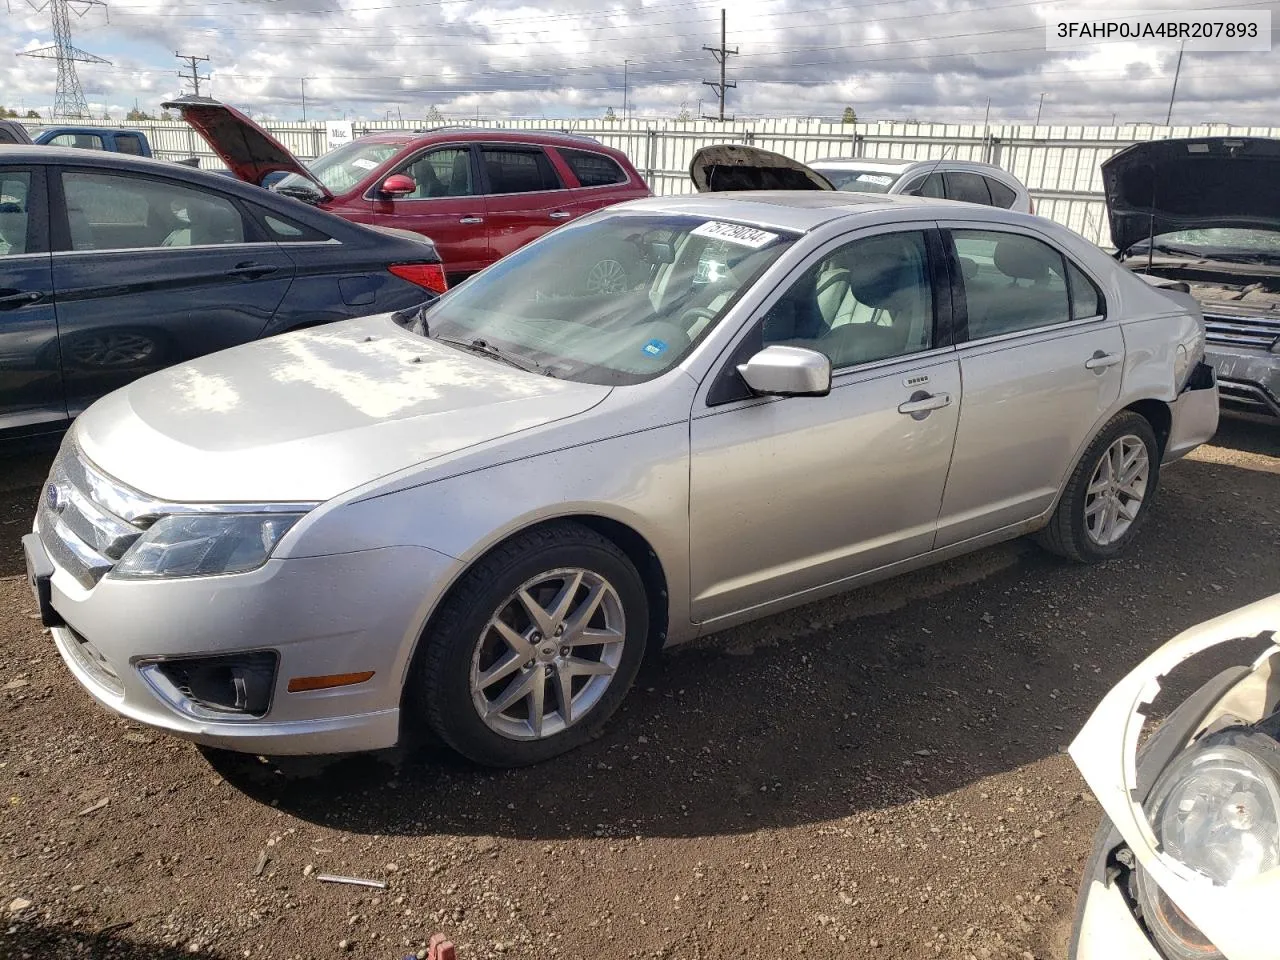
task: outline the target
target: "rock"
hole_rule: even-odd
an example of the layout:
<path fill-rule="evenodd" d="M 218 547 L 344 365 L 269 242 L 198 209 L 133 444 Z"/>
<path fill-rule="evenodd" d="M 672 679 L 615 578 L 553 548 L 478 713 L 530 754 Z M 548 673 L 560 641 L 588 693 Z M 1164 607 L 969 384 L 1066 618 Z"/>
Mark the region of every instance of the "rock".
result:
<path fill-rule="evenodd" d="M 84 884 L 75 884 L 70 887 L 70 892 L 74 893 L 78 893 L 84 889 Z"/>
<path fill-rule="evenodd" d="M 19 897 L 13 899 L 8 906 L 8 912 L 11 914 L 17 914 L 23 912 L 32 907 L 32 901 Z"/>
<path fill-rule="evenodd" d="M 384 869 L 389 873 L 394 873 L 398 872 L 398 864 L 393 862 L 385 864 Z"/>
<path fill-rule="evenodd" d="M 312 876 L 316 870 L 312 864 L 308 864 L 304 866 L 302 872 L 303 876 L 308 877 Z"/>
<path fill-rule="evenodd" d="M 1046 835 L 1038 828 L 1033 831 L 1033 837 L 1037 840 L 1041 839 Z"/>
<path fill-rule="evenodd" d="M 338 947 L 339 951 L 346 952 L 353 950 L 354 942 L 346 939 L 339 940 Z"/>
<path fill-rule="evenodd" d="M 19 677 L 12 680 L 4 684 L 3 689 L 7 691 L 20 689 L 28 685 L 29 681 L 27 679 Z"/>

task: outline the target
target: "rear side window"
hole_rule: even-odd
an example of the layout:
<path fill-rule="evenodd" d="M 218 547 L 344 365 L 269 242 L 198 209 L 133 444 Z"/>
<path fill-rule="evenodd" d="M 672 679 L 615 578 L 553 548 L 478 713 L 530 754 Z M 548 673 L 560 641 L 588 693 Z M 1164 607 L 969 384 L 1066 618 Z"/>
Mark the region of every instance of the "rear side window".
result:
<path fill-rule="evenodd" d="M 30 188 L 30 174 L 26 172 L 0 172 L 0 257 L 21 255 L 27 251 L 28 221 L 28 199 Z"/>
<path fill-rule="evenodd" d="M 953 234 L 955 248 L 961 263 L 967 307 L 969 340 L 977 340 L 1066 322 L 1072 318 L 1063 256 L 1049 245 L 1028 236 L 997 231 L 955 230 Z"/>
<path fill-rule="evenodd" d="M 143 155 L 143 151 L 141 139 L 137 135 L 131 134 L 119 134 L 116 138 L 116 142 L 117 152 L 126 154 L 139 156 Z"/>
<path fill-rule="evenodd" d="M 1017 198 L 1016 192 L 1005 184 L 993 178 L 985 177 L 986 185 L 990 193 L 992 205 L 1007 209 L 1012 207 Z"/>
<path fill-rule="evenodd" d="M 324 242 L 330 240 L 329 236 L 316 229 L 304 225 L 274 213 L 269 213 L 258 208 L 253 209 L 258 215 L 267 229 L 268 234 L 278 242 Z"/>
<path fill-rule="evenodd" d="M 1101 292 L 1093 281 L 1082 272 L 1075 264 L 1067 260 L 1067 271 L 1072 303 L 1072 319 L 1084 319 L 1105 315 L 1105 302 Z"/>
<path fill-rule="evenodd" d="M 949 199 L 985 205 L 992 205 L 991 195 L 988 190 L 986 179 L 977 174 L 965 172 L 949 172 L 945 174 L 947 193 Z"/>
<path fill-rule="evenodd" d="M 549 159 L 541 149 L 533 148 L 495 147 L 486 146 L 481 148 L 483 162 L 489 183 L 489 193 L 496 194 L 521 193 L 560 189 L 562 185 Z"/>
<path fill-rule="evenodd" d="M 627 181 L 628 177 L 619 165 L 610 158 L 599 154 L 583 151 L 560 148 L 559 152 L 583 188 L 623 183 Z"/>
<path fill-rule="evenodd" d="M 63 133 L 52 138 L 48 143 L 53 146 L 70 147 L 83 149 L 104 150 L 105 146 L 101 137 L 97 135 L 74 133 Z"/>

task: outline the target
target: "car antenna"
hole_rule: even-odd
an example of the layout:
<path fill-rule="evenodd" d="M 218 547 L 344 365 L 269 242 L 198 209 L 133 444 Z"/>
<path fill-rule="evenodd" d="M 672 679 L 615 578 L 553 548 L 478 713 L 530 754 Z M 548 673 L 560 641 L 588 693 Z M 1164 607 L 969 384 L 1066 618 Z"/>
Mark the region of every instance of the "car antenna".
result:
<path fill-rule="evenodd" d="M 946 158 L 947 154 L 956 144 L 948 145 L 940 156 L 929 170 L 924 179 L 924 183 L 936 172 L 937 168 Z M 923 181 L 921 187 L 923 190 Z"/>

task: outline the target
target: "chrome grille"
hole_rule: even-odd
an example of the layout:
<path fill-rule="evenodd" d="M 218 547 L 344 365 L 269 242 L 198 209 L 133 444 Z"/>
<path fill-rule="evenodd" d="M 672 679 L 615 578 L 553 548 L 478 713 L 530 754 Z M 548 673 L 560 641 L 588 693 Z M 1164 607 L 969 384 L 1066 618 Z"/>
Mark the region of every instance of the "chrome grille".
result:
<path fill-rule="evenodd" d="M 1268 350 L 1280 337 L 1280 310 L 1273 316 L 1234 316 L 1219 314 L 1204 314 L 1207 333 L 1207 342 L 1233 346 Z"/>
<path fill-rule="evenodd" d="M 85 588 L 91 588 L 108 572 L 154 519 L 147 509 L 154 506 L 147 498 L 113 481 L 86 461 L 68 436 L 55 459 L 37 511 L 36 527 L 44 546 L 56 564 L 66 570 Z"/>

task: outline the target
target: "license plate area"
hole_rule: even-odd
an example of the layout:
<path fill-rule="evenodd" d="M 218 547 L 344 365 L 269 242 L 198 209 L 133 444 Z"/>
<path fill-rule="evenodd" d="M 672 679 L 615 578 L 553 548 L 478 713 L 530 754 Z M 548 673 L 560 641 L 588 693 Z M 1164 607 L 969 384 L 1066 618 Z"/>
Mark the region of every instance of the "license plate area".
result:
<path fill-rule="evenodd" d="M 62 626 L 64 621 L 51 604 L 51 580 L 54 570 L 52 562 L 36 534 L 31 532 L 22 538 L 27 578 L 37 604 L 41 622 L 44 627 Z"/>

